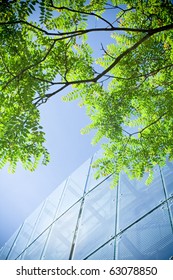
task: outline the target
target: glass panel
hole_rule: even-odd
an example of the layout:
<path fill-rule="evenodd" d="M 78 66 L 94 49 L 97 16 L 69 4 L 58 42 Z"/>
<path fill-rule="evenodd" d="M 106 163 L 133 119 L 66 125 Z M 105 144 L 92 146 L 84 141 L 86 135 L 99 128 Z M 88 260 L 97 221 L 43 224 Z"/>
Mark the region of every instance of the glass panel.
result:
<path fill-rule="evenodd" d="M 50 194 L 48 198 L 51 203 L 56 207 L 58 207 L 59 204 L 64 190 L 66 184 L 66 180 L 64 181 Z"/>
<path fill-rule="evenodd" d="M 44 205 L 40 214 L 38 217 L 36 225 L 33 232 L 32 236 L 30 240 L 30 243 L 40 235 L 53 221 L 53 220 L 55 217 L 56 209 L 55 205 L 52 204 L 50 200 L 46 200 L 48 201 L 45 201 Z"/>
<path fill-rule="evenodd" d="M 142 219 L 137 223 L 122 233 L 117 243 L 118 251 L 117 259 L 124 260 L 124 259 L 129 260 L 131 259 L 136 260 L 153 259 L 157 260 L 161 259 L 169 259 L 173 252 L 173 234 L 170 222 L 170 218 L 168 212 L 167 205 L 165 202 L 165 205 L 157 209 Z"/>
<path fill-rule="evenodd" d="M 114 258 L 114 244 L 115 240 L 112 240 L 112 241 L 108 243 L 101 248 L 97 251 L 91 255 L 87 258 L 85 259 L 90 260 L 113 260 Z"/>
<path fill-rule="evenodd" d="M 167 162 L 167 165 L 162 168 L 162 172 L 166 188 L 168 197 L 173 196 L 173 163 L 169 162 Z"/>
<path fill-rule="evenodd" d="M 0 252 L 0 260 L 5 260 L 7 255 L 10 248 L 8 248 L 8 249 L 4 254 L 5 248 L 5 244 L 4 247 L 1 247 Z"/>
<path fill-rule="evenodd" d="M 118 232 L 122 230 L 141 217 L 146 213 L 151 210 L 163 201 L 165 200 L 165 197 L 159 169 L 158 168 L 155 170 L 155 174 L 154 181 L 148 186 L 146 186 L 145 183 L 147 176 L 146 174 L 141 181 L 133 180 L 129 180 L 126 174 L 120 174 L 120 189 L 118 201 L 119 201 L 119 205 Z"/>
<path fill-rule="evenodd" d="M 17 237 L 10 253 L 8 257 L 8 259 L 15 259 L 25 248 L 28 244 L 29 242 L 34 228 L 38 217 L 40 212 L 43 205 L 43 203 L 25 220 L 24 224 L 21 227 L 21 232 L 19 229 L 17 232 L 19 231 L 19 235 Z M 7 243 L 7 244 L 8 249 L 11 243 L 12 245 L 12 241 L 14 241 L 14 237 L 16 236 L 16 232 L 9 240 Z M 7 252 L 7 247 L 6 249 Z"/>
<path fill-rule="evenodd" d="M 13 244 L 17 236 L 17 235 L 20 230 L 20 229 L 19 227 L 16 231 L 5 244 L 1 249 L 0 252 L 0 260 L 5 260 L 8 256 L 12 246 L 13 246 Z"/>
<path fill-rule="evenodd" d="M 41 211 L 44 204 L 45 203 L 41 203 L 34 211 L 32 214 L 31 212 L 31 214 L 26 220 L 27 224 L 28 223 L 34 228 L 35 225 L 39 216 Z"/>
<path fill-rule="evenodd" d="M 117 189 L 110 190 L 110 180 L 107 180 L 96 188 L 92 190 L 89 194 L 86 195 L 81 219 L 81 223 L 79 226 L 78 238 L 77 239 L 75 253 L 73 259 L 82 259 L 84 258 L 95 250 L 108 240 L 115 235 L 115 225 L 116 193 Z"/>
<path fill-rule="evenodd" d="M 8 259 L 12 259 L 13 260 L 17 258 L 18 256 L 26 247 L 30 238 L 33 228 L 26 220 L 20 231 L 10 253 Z"/>
<path fill-rule="evenodd" d="M 49 229 L 48 229 L 38 238 L 29 246 L 28 247 L 21 256 L 20 254 L 18 258 L 18 259 L 33 260 L 39 260 L 41 256 L 43 250 L 47 237 Z"/>
<path fill-rule="evenodd" d="M 43 259 L 54 260 L 52 259 L 59 260 L 69 259 L 70 249 L 71 251 L 72 242 L 76 226 L 78 216 L 81 203 L 78 203 L 70 209 L 53 224 L 47 244 L 45 251 L 43 255 Z"/>
<path fill-rule="evenodd" d="M 62 214 L 67 210 L 83 196 L 85 186 L 89 168 L 90 160 L 89 160 L 86 162 L 70 176 L 67 182 L 66 190 L 65 191 L 63 195 L 62 201 L 60 205 L 60 209 L 59 209 L 57 217 L 58 217 Z"/>
<path fill-rule="evenodd" d="M 98 179 L 95 179 L 94 176 L 97 170 L 96 168 L 91 168 L 90 170 L 87 186 L 87 191 L 91 190 L 93 188 L 103 181 L 103 179 L 104 181 L 106 177 L 102 177 Z M 104 151 L 100 150 L 98 152 L 94 154 L 92 161 L 93 164 L 98 158 L 100 158 L 102 156 L 103 152 Z"/>
<path fill-rule="evenodd" d="M 75 184 L 76 184 L 78 188 L 77 191 L 79 196 L 81 196 L 82 195 L 85 188 L 86 182 L 88 175 L 89 170 L 91 162 L 91 159 L 88 159 L 85 163 L 81 165 L 78 169 L 73 172 L 70 177 Z"/>
<path fill-rule="evenodd" d="M 173 229 L 173 197 L 171 198 L 170 198 L 168 203 L 170 211 L 171 221 L 172 227 Z M 173 251 L 172 254 L 173 256 Z"/>

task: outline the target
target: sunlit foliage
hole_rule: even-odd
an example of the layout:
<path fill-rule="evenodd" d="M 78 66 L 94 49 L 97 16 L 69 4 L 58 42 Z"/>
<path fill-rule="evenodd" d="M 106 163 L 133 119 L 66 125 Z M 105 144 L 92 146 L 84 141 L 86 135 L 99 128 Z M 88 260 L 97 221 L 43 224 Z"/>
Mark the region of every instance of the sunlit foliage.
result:
<path fill-rule="evenodd" d="M 0 168 L 9 163 L 13 172 L 19 160 L 28 170 L 34 170 L 41 159 L 44 165 L 49 162 L 49 155 L 44 145 L 45 139 L 43 129 L 40 125 L 39 106 L 66 88 L 70 92 L 62 98 L 66 101 L 79 99 L 81 106 L 85 106 L 91 122 L 81 133 L 88 133 L 92 128 L 97 131 L 92 143 L 96 143 L 103 138 L 107 138 L 103 148 L 103 157 L 97 160 L 93 165 L 98 168 L 96 176 L 114 174 L 114 184 L 117 183 L 119 172 L 123 170 L 132 178 L 141 178 L 145 172 L 149 172 L 148 183 L 152 180 L 154 165 L 164 165 L 166 158 L 173 159 L 173 47 L 173 6 L 172 1 L 145 0 L 127 1 L 86 1 L 82 0 L 76 1 L 64 0 L 60 1 L 34 0 L 32 1 L 0 1 L 0 75 Z M 88 35 L 95 32 L 102 36 L 102 32 L 107 32 L 113 40 L 111 44 L 104 46 L 104 35 L 102 44 L 98 46 L 101 50 L 101 56 L 96 59 L 88 40 Z M 92 18 L 97 19 L 97 26 L 92 26 Z"/>

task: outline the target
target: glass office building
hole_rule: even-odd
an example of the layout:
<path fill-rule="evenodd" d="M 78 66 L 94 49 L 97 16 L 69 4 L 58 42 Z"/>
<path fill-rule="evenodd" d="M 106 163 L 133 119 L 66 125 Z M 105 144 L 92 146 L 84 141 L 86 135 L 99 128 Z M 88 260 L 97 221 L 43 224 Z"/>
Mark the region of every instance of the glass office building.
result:
<path fill-rule="evenodd" d="M 58 187 L 53 192 L 24 222 L 8 241 L 0 250 L 0 259 L 26 259 L 37 260 L 41 259 L 52 260 L 65 260 L 69 259 L 80 260 L 111 260 L 115 259 L 124 260 L 131 260 L 170 259 L 173 254 L 173 164 L 168 162 L 164 168 L 156 167 L 154 180 L 150 186 L 145 185 L 145 176 L 141 181 L 133 180 L 129 180 L 125 174 L 120 174 L 119 186 L 112 189 L 110 189 L 111 176 L 97 180 L 94 179 L 94 171 L 91 167 L 91 162 L 99 156 L 96 153 L 92 158 L 88 160 Z"/>

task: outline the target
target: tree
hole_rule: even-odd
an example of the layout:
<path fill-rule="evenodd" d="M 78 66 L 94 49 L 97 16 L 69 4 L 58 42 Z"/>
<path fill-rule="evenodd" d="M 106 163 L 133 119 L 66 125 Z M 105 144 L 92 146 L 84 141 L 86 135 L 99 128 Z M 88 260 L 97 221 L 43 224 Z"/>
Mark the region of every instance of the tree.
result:
<path fill-rule="evenodd" d="M 173 68 L 173 6 L 172 1 L 151 0 L 115 1 L 93 0 L 89 1 L 81 0 L 76 1 L 64 0 L 56 1 L 43 0 L 21 1 L 3 0 L 0 5 L 0 23 L 1 43 L 0 52 L 1 66 L 0 123 L 0 168 L 9 162 L 13 172 L 19 160 L 26 169 L 34 170 L 41 159 L 44 165 L 49 162 L 49 154 L 44 146 L 45 136 L 42 128 L 39 123 L 39 106 L 48 101 L 51 97 L 68 88 L 69 92 L 63 99 L 67 101 L 79 98 L 81 106 L 85 106 L 91 122 L 81 133 L 86 133 L 93 129 L 97 131 L 92 143 L 97 143 L 102 137 L 106 137 L 106 142 L 103 146 L 103 157 L 97 160 L 93 165 L 98 168 L 96 176 L 114 173 L 114 185 L 117 181 L 119 172 L 123 170 L 132 178 L 141 178 L 146 170 L 149 174 L 148 184 L 152 179 L 153 169 L 156 164 L 164 165 L 167 157 L 171 160 L 173 159 Z M 93 51 L 88 42 L 88 37 L 93 32 L 101 34 L 105 32 L 110 34 L 114 42 L 104 47 L 104 40 L 101 45 L 102 53 L 101 58 L 94 59 Z M 97 19 L 97 27 L 92 25 L 92 18 Z"/>

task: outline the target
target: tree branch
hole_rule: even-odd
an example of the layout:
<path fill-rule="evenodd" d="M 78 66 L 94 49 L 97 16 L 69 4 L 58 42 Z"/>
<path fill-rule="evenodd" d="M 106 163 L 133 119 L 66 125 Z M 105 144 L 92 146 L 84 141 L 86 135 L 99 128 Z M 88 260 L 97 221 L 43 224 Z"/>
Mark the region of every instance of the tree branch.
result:
<path fill-rule="evenodd" d="M 53 5 L 53 0 L 52 2 L 51 0 L 52 4 L 49 6 L 55 9 L 57 9 L 61 11 L 61 10 L 65 10 L 69 11 L 73 13 L 77 13 L 85 15 L 94 16 L 98 18 L 106 23 L 111 27 L 113 28 L 113 25 L 108 21 L 104 18 L 95 13 L 91 12 L 87 12 L 79 10 L 76 10 L 68 7 L 62 6 L 58 6 L 60 7 Z"/>
<path fill-rule="evenodd" d="M 69 81 L 65 83 L 63 81 L 58 84 L 65 85 L 53 93 L 47 94 L 47 96 L 48 98 L 52 96 L 56 93 L 61 91 L 62 90 L 66 87 L 73 84 L 89 83 L 96 82 L 105 75 L 112 69 L 127 55 L 132 51 L 134 50 L 145 41 L 151 37 L 153 35 L 159 32 L 169 30 L 173 28 L 173 24 L 168 25 L 164 26 L 154 29 L 148 30 L 148 33 L 132 46 L 119 55 L 110 66 L 106 68 L 103 72 L 98 74 L 95 78 L 89 79 L 79 80 L 73 81 Z M 4 90 L 9 84 L 11 82 L 18 77 L 24 73 L 28 70 L 38 65 L 44 61 L 46 59 L 50 52 L 53 48 L 55 44 L 58 39 L 55 39 L 47 52 L 43 58 L 38 62 L 34 64 L 28 66 L 22 70 L 15 76 L 8 81 L 4 86 L 2 89 Z M 83 30 L 83 33 L 86 33 L 90 30 Z M 74 31 L 70 33 L 76 34 L 74 33 L 80 31 Z M 108 29 L 102 29 L 102 28 L 99 30 L 108 30 Z M 120 30 L 120 28 L 115 28 L 116 30 Z M 97 29 L 89 29 L 92 30 L 92 31 Z M 129 28 L 126 28 L 126 30 L 128 29 L 129 31 Z M 111 29 L 113 28 L 110 28 L 109 30 Z"/>
<path fill-rule="evenodd" d="M 50 47 L 45 55 L 40 61 L 30 65 L 23 69 L 16 75 L 14 76 L 13 74 L 13 78 L 12 78 L 9 80 L 8 81 L 2 88 L 3 91 L 13 80 L 14 80 L 19 77 L 24 73 L 30 69 L 38 65 L 44 61 L 45 61 L 48 56 L 50 52 L 53 48 L 56 42 L 55 40 L 52 45 Z"/>
<path fill-rule="evenodd" d="M 142 132 L 148 128 L 156 123 L 160 120 L 163 119 L 161 118 L 167 114 L 167 112 L 166 112 L 157 119 L 148 125 L 138 132 L 138 133 L 142 134 Z"/>
<path fill-rule="evenodd" d="M 169 25 L 154 29 L 152 29 L 143 37 L 131 47 L 126 50 L 116 58 L 112 64 L 100 74 L 93 80 L 96 82 L 102 77 L 102 76 L 106 74 L 120 61 L 128 54 L 135 49 L 145 41 L 151 37 L 153 35 L 159 32 L 172 29 L 173 28 L 173 24 L 171 24 Z"/>
<path fill-rule="evenodd" d="M 119 77 L 115 76 L 113 78 L 125 80 L 128 80 L 137 79 L 141 77 L 145 77 L 145 81 L 149 76 L 152 76 L 156 74 L 162 70 L 168 68 L 173 67 L 173 64 L 168 64 L 170 65 L 166 65 L 162 67 L 155 70 L 152 70 L 151 72 L 144 74 L 143 74 L 136 76 L 132 76 L 128 78 L 123 77 Z"/>
<path fill-rule="evenodd" d="M 167 112 L 166 112 L 163 114 L 158 118 L 151 123 L 149 124 L 145 127 L 139 131 L 137 132 L 131 133 L 130 136 L 137 134 L 142 134 L 144 130 L 145 130 L 151 126 L 156 123 L 161 119 L 163 119 L 161 118 L 167 114 Z"/>
<path fill-rule="evenodd" d="M 105 75 L 114 67 L 128 54 L 135 49 L 145 41 L 151 37 L 153 35 L 159 32 L 160 32 L 160 28 L 163 32 L 163 30 L 168 30 L 172 28 L 173 28 L 173 24 L 162 27 L 154 29 L 143 37 L 131 47 L 126 50 L 115 59 L 114 62 L 101 73 L 96 76 L 95 78 L 82 80 L 71 81 L 65 82 L 67 83 L 61 82 L 59 84 L 65 85 L 59 89 L 58 90 L 48 94 L 46 94 L 47 99 L 48 98 L 54 95 L 70 85 L 74 84 L 89 83 L 94 83 L 96 82 Z"/>
<path fill-rule="evenodd" d="M 53 96 L 59 92 L 60 92 L 65 89 L 65 88 L 69 86 L 69 85 L 67 82 L 66 84 L 57 90 L 51 93 L 45 95 L 44 98 L 40 97 L 41 96 L 34 98 L 36 99 L 32 100 L 37 102 L 32 103 L 38 107 L 39 106 L 43 103 L 46 103 L 49 98 Z"/>
<path fill-rule="evenodd" d="M 63 39 L 70 38 L 65 36 L 73 35 L 76 36 L 80 36 L 87 33 L 94 32 L 104 32 L 120 31 L 145 33 L 150 33 L 154 31 L 159 32 L 165 30 L 165 27 L 161 27 L 154 29 L 145 29 L 137 28 L 119 27 L 115 27 L 113 26 L 109 28 L 96 28 L 84 29 L 67 32 L 49 32 L 29 22 L 22 20 L 17 20 L 19 21 L 0 22 L 0 26 L 3 25 L 4 25 L 25 24 L 47 35 L 52 36 L 62 36 L 61 40 Z M 171 26 L 170 29 L 172 29 L 173 28 L 173 24 L 169 25 Z M 157 31 L 157 29 L 159 30 L 161 31 Z M 64 36 L 66 37 L 63 37 Z"/>
<path fill-rule="evenodd" d="M 14 77 L 14 75 L 9 69 L 5 62 L 2 54 L 1 53 L 0 51 L 0 56 L 2 60 L 2 64 L 3 62 L 4 67 L 6 70 L 8 74 L 11 74 L 9 75 Z"/>

